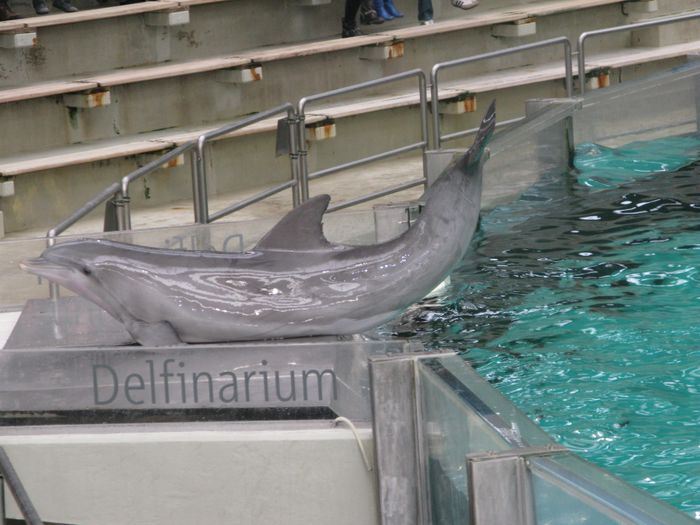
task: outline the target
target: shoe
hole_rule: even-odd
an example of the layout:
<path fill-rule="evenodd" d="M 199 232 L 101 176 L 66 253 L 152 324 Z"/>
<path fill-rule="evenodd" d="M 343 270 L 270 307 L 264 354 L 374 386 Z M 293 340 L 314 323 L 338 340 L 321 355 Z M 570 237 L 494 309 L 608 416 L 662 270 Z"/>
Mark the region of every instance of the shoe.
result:
<path fill-rule="evenodd" d="M 451 0 L 452 5 L 455 7 L 466 10 L 473 8 L 479 5 L 479 0 Z"/>
<path fill-rule="evenodd" d="M 420 21 L 420 25 L 432 25 L 434 24 L 434 20 L 433 19 L 430 19 L 426 20 L 422 20 Z"/>
<path fill-rule="evenodd" d="M 378 15 L 374 9 L 361 7 L 360 10 L 360 14 L 359 18 L 362 25 L 373 25 L 380 24 L 384 23 L 384 19 Z"/>
<path fill-rule="evenodd" d="M 56 8 L 60 10 L 68 13 L 73 12 L 77 12 L 79 9 L 72 5 L 69 0 L 53 0 L 52 5 Z"/>
<path fill-rule="evenodd" d="M 21 18 L 19 15 L 12 10 L 6 0 L 0 0 L 0 21 L 13 20 Z"/>
<path fill-rule="evenodd" d="M 358 29 L 354 20 L 350 21 L 343 19 L 342 22 L 342 32 L 341 34 L 342 38 L 345 38 L 357 36 L 361 36 L 363 33 Z"/>
<path fill-rule="evenodd" d="M 33 0 L 32 4 L 37 15 L 45 15 L 49 13 L 49 9 L 45 1 L 46 0 Z"/>
<path fill-rule="evenodd" d="M 400 18 L 404 16 L 396 7 L 393 2 L 393 0 L 384 0 L 384 6 L 387 13 L 388 13 L 395 18 Z"/>
<path fill-rule="evenodd" d="M 382 18 L 386 21 L 392 20 L 394 17 L 385 9 L 384 0 L 373 0 L 373 5 L 374 9 L 378 16 Z"/>

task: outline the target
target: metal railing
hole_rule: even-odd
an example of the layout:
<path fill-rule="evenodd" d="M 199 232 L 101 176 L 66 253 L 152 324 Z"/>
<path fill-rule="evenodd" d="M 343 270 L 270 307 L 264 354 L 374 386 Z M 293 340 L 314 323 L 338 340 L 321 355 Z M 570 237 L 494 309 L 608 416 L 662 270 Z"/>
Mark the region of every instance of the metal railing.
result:
<path fill-rule="evenodd" d="M 0 514 L 0 524 L 5 525 L 6 521 L 6 514 L 3 482 L 6 482 L 11 493 L 27 525 L 42 525 L 43 523 L 27 492 L 6 452 L 3 447 L 0 447 L 0 500 L 2 508 Z"/>
<path fill-rule="evenodd" d="M 302 138 L 305 129 L 306 107 L 311 103 L 386 84 L 398 82 L 415 77 L 418 81 L 421 127 L 420 125 L 421 141 L 318 171 L 309 174 L 307 156 L 308 152 L 305 148 L 304 141 L 300 141 L 302 145 L 299 151 L 299 166 L 302 185 L 302 201 L 308 199 L 309 193 L 308 187 L 309 181 L 324 177 L 347 169 L 396 156 L 419 149 L 425 153 L 429 145 L 428 130 L 426 80 L 424 72 L 418 68 L 405 72 L 306 97 L 300 99 L 297 106 L 298 132 Z M 423 178 L 411 181 L 348 201 L 330 207 L 328 211 L 335 211 L 407 189 L 423 184 L 427 187 L 427 176 L 424 162 Z"/>
<path fill-rule="evenodd" d="M 290 188 L 292 189 L 292 203 L 294 207 L 298 206 L 302 201 L 297 159 L 299 147 L 294 107 L 290 103 L 286 103 L 269 110 L 263 111 L 249 117 L 204 134 L 199 137 L 196 143 L 195 153 L 192 158 L 194 179 L 193 180 L 193 194 L 195 214 L 195 221 L 202 224 L 212 222 L 243 208 Z M 288 114 L 286 124 L 289 130 L 289 145 L 290 167 L 292 175 L 290 180 L 267 190 L 261 192 L 245 200 L 230 206 L 210 215 L 208 209 L 208 196 L 206 180 L 206 146 L 210 141 L 282 113 Z"/>
<path fill-rule="evenodd" d="M 433 149 L 441 149 L 442 141 L 455 139 L 470 134 L 474 130 L 467 130 L 442 136 L 439 112 L 439 74 L 442 70 L 508 55 L 521 53 L 532 50 L 557 45 L 564 45 L 565 82 L 567 97 L 571 97 L 573 93 L 573 73 L 571 43 L 565 36 L 555 38 L 502 50 L 480 54 L 469 57 L 438 63 L 433 66 L 431 72 L 431 103 L 433 123 Z M 507 123 L 511 123 L 521 119 L 514 119 Z"/>
<path fill-rule="evenodd" d="M 131 213 L 129 187 L 131 183 L 153 172 L 181 155 L 191 152 L 193 199 L 195 222 L 205 224 L 214 221 L 247 205 L 292 187 L 293 205 L 299 205 L 299 180 L 297 168 L 297 156 L 298 144 L 295 127 L 296 118 L 293 106 L 287 103 L 226 125 L 201 135 L 196 139 L 181 145 L 123 177 L 120 182 L 115 182 L 96 195 L 67 218 L 47 232 L 49 247 L 55 243 L 55 238 L 99 206 L 111 199 L 115 209 L 117 229 L 121 231 L 131 229 Z M 291 180 L 267 190 L 242 202 L 210 215 L 208 211 L 208 201 L 206 179 L 206 145 L 212 140 L 282 113 L 287 113 L 287 125 L 290 129 L 289 142 L 289 153 L 291 160 Z"/>
<path fill-rule="evenodd" d="M 585 32 L 580 34 L 578 41 L 578 67 L 579 89 L 580 94 L 583 95 L 585 91 L 585 79 L 586 75 L 585 64 L 585 43 L 587 39 L 591 37 L 622 32 L 633 31 L 633 30 L 647 28 L 700 18 L 700 12 L 694 12 L 685 14 L 677 15 L 655 19 L 637 23 Z"/>

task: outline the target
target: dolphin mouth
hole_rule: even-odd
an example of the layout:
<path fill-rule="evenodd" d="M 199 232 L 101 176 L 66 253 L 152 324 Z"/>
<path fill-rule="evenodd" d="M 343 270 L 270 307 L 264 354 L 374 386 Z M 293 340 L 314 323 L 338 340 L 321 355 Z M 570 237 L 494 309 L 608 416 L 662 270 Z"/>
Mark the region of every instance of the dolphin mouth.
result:
<path fill-rule="evenodd" d="M 75 274 L 78 270 L 70 265 L 63 262 L 52 260 L 42 256 L 34 258 L 29 258 L 24 260 L 19 263 L 19 267 L 25 271 L 64 286 L 69 283 L 70 276 Z"/>
<path fill-rule="evenodd" d="M 64 265 L 54 262 L 42 257 L 37 257 L 35 258 L 29 258 L 24 260 L 19 263 L 19 267 L 24 271 L 38 275 L 45 276 L 47 277 L 57 271 L 65 272 L 68 268 Z"/>

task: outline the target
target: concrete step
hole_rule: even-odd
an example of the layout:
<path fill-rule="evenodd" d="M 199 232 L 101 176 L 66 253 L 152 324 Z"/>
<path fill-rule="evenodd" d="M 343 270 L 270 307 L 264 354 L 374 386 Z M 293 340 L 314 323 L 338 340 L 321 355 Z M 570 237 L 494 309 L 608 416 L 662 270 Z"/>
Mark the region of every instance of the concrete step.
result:
<path fill-rule="evenodd" d="M 245 0 L 189 3 L 185 1 L 159 0 L 129 5 L 94 9 L 70 14 L 50 15 L 0 23 L 0 36 L 11 36 L 19 32 L 33 34 L 35 38 L 23 40 L 24 44 L 35 44 L 29 48 L 0 49 L 0 57 L 4 63 L 4 73 L 0 77 L 0 87 L 22 87 L 32 83 L 66 79 L 66 71 L 73 77 L 97 72 L 209 58 L 213 56 L 234 56 L 242 50 L 255 50 L 264 47 L 310 43 L 317 46 L 317 40 L 335 40 L 339 36 L 342 2 L 312 7 L 300 7 L 292 2 L 271 4 L 268 0 Z M 456 8 L 442 8 L 436 3 L 436 18 L 441 24 L 415 27 L 415 18 L 408 13 L 404 19 L 364 29 L 381 40 L 412 39 L 434 34 L 516 22 L 525 19 L 618 4 L 621 0 L 548 0 L 526 3 L 514 1 L 500 2 L 495 0 L 466 13 Z M 189 23 L 175 26 L 153 26 L 148 20 L 188 10 Z M 354 38 L 330 46 L 358 47 L 371 43 Z M 254 60 L 270 60 L 269 53 L 278 54 L 280 49 L 271 49 Z M 129 82 L 124 75 L 121 82 Z M 316 52 L 326 52 L 323 47 Z"/>
<path fill-rule="evenodd" d="M 38 149 L 49 149 L 177 127 L 195 126 L 248 114 L 314 93 L 384 76 L 416 67 L 428 72 L 435 62 L 461 58 L 467 49 L 473 54 L 501 49 L 519 44 L 561 35 L 561 28 L 567 25 L 591 29 L 612 24 L 623 23 L 625 19 L 616 6 L 608 5 L 600 8 L 558 12 L 538 18 L 538 34 L 521 39 L 495 38 L 491 34 L 493 18 L 483 14 L 473 19 L 454 20 L 349 39 L 334 39 L 248 50 L 229 55 L 108 71 L 43 83 L 0 90 L 0 157 L 29 153 Z M 561 49 L 550 48 L 462 68 L 456 74 L 446 73 L 446 79 L 477 75 L 507 67 L 531 64 L 544 64 L 561 56 Z M 231 68 L 261 64 L 262 81 L 239 84 L 220 81 L 224 75 L 241 74 Z M 392 51 L 398 42 L 403 42 L 403 57 L 387 60 L 360 60 L 362 56 L 385 51 L 384 44 Z M 75 95 L 103 94 L 109 92 L 109 103 L 90 108 Z M 543 5 L 538 4 L 532 10 L 498 14 L 500 20 L 519 19 Z M 618 37 L 606 43 L 607 49 L 627 44 L 629 37 Z M 548 11 L 563 9 L 565 3 L 571 8 L 572 2 L 546 2 Z M 43 122 L 43 127 L 38 132 L 33 122 Z M 575 40 L 577 33 L 568 36 Z"/>
<path fill-rule="evenodd" d="M 17 156 L 0 161 L 0 173 L 14 182 L 16 195 L 0 199 L 0 207 L 5 215 L 6 232 L 19 231 L 58 222 L 80 204 L 105 187 L 174 146 L 184 143 L 215 127 L 209 125 L 173 129 L 51 150 L 38 154 Z M 417 106 L 419 99 L 417 93 L 404 90 L 307 107 L 307 123 L 332 122 L 338 128 L 335 139 L 308 142 L 309 166 L 312 172 L 419 141 L 420 130 Z M 275 158 L 275 118 L 220 138 L 211 145 L 212 153 L 209 163 L 209 187 L 212 196 L 282 182 L 290 178 L 289 161 L 286 157 Z M 469 93 L 485 103 L 495 96 L 499 101 L 499 119 L 506 120 L 523 114 L 523 98 L 564 96 L 563 82 L 564 69 L 562 64 L 553 62 L 536 67 L 523 66 L 461 80 L 445 82 L 440 91 L 440 99 L 449 103 L 460 99 L 462 94 Z M 150 207 L 189 197 L 191 185 L 188 158 L 183 163 L 155 172 L 134 185 L 132 197 L 136 206 Z M 659 49 L 632 48 L 603 54 L 590 54 L 589 68 L 632 66 L 631 54 L 635 53 L 639 64 L 661 57 Z M 480 115 L 479 108 L 463 114 L 455 114 L 446 107 L 447 113 L 441 117 L 442 131 L 447 133 L 477 126 Z M 663 58 L 689 52 L 687 45 L 663 52 Z M 41 206 L 41 217 L 36 214 L 37 206 Z M 692 46 L 700 50 L 700 40 Z M 464 140 L 454 147 L 467 144 Z"/>

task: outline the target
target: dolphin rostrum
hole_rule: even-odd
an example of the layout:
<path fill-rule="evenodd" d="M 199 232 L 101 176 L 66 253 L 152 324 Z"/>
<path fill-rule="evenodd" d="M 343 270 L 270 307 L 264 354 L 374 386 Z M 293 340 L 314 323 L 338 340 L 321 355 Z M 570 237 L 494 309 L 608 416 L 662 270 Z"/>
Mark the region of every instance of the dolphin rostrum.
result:
<path fill-rule="evenodd" d="M 463 257 L 475 229 L 480 211 L 482 167 L 486 159 L 485 148 L 495 128 L 495 103 L 491 103 L 471 148 L 463 156 L 453 161 L 426 192 L 423 212 L 407 231 L 391 241 L 368 246 L 332 245 L 323 235 L 321 220 L 331 197 L 320 194 L 291 211 L 264 236 L 252 251 L 238 254 L 151 248 L 103 240 L 81 240 L 58 244 L 45 250 L 40 257 L 22 262 L 22 269 L 44 277 L 95 303 L 120 322 L 138 343 L 149 346 L 212 342 L 256 340 L 317 335 L 338 335 L 359 333 L 388 321 L 435 288 Z"/>

